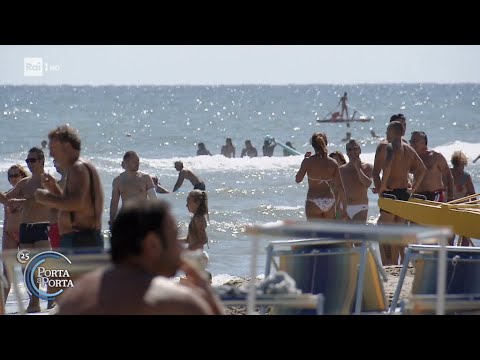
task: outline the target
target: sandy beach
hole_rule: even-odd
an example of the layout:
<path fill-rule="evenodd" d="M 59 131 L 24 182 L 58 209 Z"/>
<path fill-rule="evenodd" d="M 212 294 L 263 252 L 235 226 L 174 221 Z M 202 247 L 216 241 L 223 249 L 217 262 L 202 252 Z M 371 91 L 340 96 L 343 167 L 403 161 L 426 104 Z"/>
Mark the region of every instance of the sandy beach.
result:
<path fill-rule="evenodd" d="M 399 265 L 397 266 L 383 266 L 388 276 L 387 282 L 384 283 L 384 288 L 387 301 L 389 306 L 390 305 L 394 295 L 398 282 L 400 273 L 403 267 Z M 399 301 L 407 298 L 410 292 L 412 285 L 414 277 L 414 271 L 413 267 L 409 266 L 404 282 L 400 296 Z M 246 315 L 246 308 L 243 306 L 231 306 L 226 308 L 227 315 Z M 231 285 L 239 287 L 246 286 L 248 279 L 244 278 L 238 278 L 240 279 L 231 280 L 223 285 Z M 258 307 L 256 310 L 259 311 Z"/>
<path fill-rule="evenodd" d="M 402 266 L 383 266 L 388 276 L 388 280 L 384 283 L 384 287 L 387 301 L 390 306 L 397 285 Z M 407 273 L 401 293 L 400 297 L 400 301 L 408 296 L 414 279 L 414 271 L 413 267 L 409 267 Z M 246 315 L 246 306 L 231 306 L 226 308 L 226 315 Z M 248 282 L 248 278 L 236 278 L 223 284 L 238 287 L 242 287 L 246 286 Z M 6 314 L 18 314 L 17 308 L 14 304 L 14 296 L 11 292 L 8 300 L 10 304 L 7 308 Z M 46 309 L 46 301 L 41 301 L 42 312 L 35 314 L 38 315 L 42 314 L 47 315 L 51 311 Z M 23 297 L 24 306 L 26 306 L 28 302 L 28 297 L 22 283 L 22 286 L 20 286 Z"/>

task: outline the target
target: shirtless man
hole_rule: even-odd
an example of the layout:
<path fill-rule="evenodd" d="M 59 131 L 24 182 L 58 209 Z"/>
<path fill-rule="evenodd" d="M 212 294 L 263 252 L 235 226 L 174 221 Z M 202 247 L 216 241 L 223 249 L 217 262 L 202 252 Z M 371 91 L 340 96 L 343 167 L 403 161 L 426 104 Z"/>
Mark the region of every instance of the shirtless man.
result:
<path fill-rule="evenodd" d="M 60 248 L 60 237 L 58 225 L 58 209 L 51 207 L 49 217 L 50 220 L 49 235 L 51 246 L 53 250 Z M 58 181 L 59 189 L 63 189 L 65 181 L 65 172 L 58 165 L 54 159 L 53 163 L 56 170 L 61 176 L 61 179 Z M 56 187 L 51 190 L 55 191 Z M 59 196 L 62 193 L 58 193 Z"/>
<path fill-rule="evenodd" d="M 103 189 L 98 172 L 92 164 L 80 159 L 81 141 L 76 130 L 67 125 L 62 125 L 48 133 L 50 154 L 58 165 L 65 171 L 65 187 L 61 190 L 54 178 L 50 175 L 44 175 L 43 182 L 45 189 L 39 189 L 34 193 L 37 201 L 47 206 L 59 209 L 58 222 L 61 248 L 88 248 L 103 249 L 103 237 L 101 231 L 101 220 L 103 212 L 104 197 Z"/>
<path fill-rule="evenodd" d="M 39 251 L 46 250 L 50 250 L 50 243 L 48 234 L 49 230 L 49 216 L 50 206 L 39 202 L 34 196 L 35 192 L 39 189 L 43 190 L 42 179 L 44 175 L 44 165 L 45 159 L 43 151 L 40 148 L 34 147 L 29 150 L 26 161 L 28 168 L 32 174 L 31 176 L 24 178 L 10 191 L 6 195 L 0 193 L 0 198 L 9 200 L 8 204 L 14 208 L 22 207 L 19 234 L 19 248 L 23 249 Z M 27 308 L 27 312 L 32 313 L 41 311 L 39 297 L 31 296 L 29 304 Z"/>
<path fill-rule="evenodd" d="M 371 164 L 363 163 L 360 158 L 361 148 L 355 140 L 350 140 L 346 145 L 347 156 L 349 157 L 349 161 L 347 164 L 340 166 L 340 171 L 346 194 L 347 200 L 347 212 L 351 221 L 366 223 L 368 212 L 368 206 L 369 204 L 367 192 L 372 182 L 372 174 L 373 168 Z"/>
<path fill-rule="evenodd" d="M 402 135 L 404 132 L 404 126 L 398 121 L 394 121 L 389 124 L 386 134 L 388 143 L 382 141 L 378 146 L 376 152 L 372 177 L 375 185 L 375 192 L 381 196 L 385 194 L 395 195 L 396 199 L 406 201 L 410 198 L 411 193 L 415 193 L 422 181 L 426 171 L 425 166 L 420 158 L 413 148 L 406 144 L 402 140 Z M 402 246 L 380 244 L 383 265 L 397 265 L 399 253 L 403 262 L 404 255 Z M 380 210 L 380 216 L 378 220 L 378 224 L 391 223 L 405 223 L 404 219 L 387 212 Z M 415 181 L 410 192 L 409 188 L 409 172 L 417 174 Z M 383 174 L 380 180 L 380 173 L 383 169 Z"/>
<path fill-rule="evenodd" d="M 447 190 L 448 196 L 448 201 L 453 200 L 453 179 L 452 174 L 446 159 L 442 154 L 428 148 L 428 139 L 426 133 L 422 131 L 414 131 L 411 135 L 410 144 L 415 150 L 423 162 L 427 170 L 427 171 L 417 189 L 417 193 L 426 197 L 426 199 L 430 201 L 445 202 L 445 196 L 444 191 Z"/>
<path fill-rule="evenodd" d="M 112 267 L 92 271 L 84 276 L 75 283 L 75 287 L 67 289 L 58 302 L 58 314 L 63 315 L 220 315 L 225 313 L 220 302 L 210 285 L 210 280 L 202 275 L 196 268 L 183 260 L 181 244 L 177 240 L 177 226 L 167 204 L 159 200 L 144 200 L 129 203 L 122 207 L 112 226 L 111 249 Z M 187 274 L 187 279 L 180 284 L 171 278 L 181 269 Z"/>
<path fill-rule="evenodd" d="M 135 200 L 152 199 L 156 199 L 156 193 L 153 181 L 149 174 L 139 171 L 139 158 L 136 152 L 132 151 L 127 151 L 123 158 L 122 167 L 125 171 L 116 177 L 114 179 L 112 183 L 112 194 L 110 206 L 110 217 L 109 224 L 112 224 L 117 212 L 120 198 L 122 201 L 122 205 L 127 203 L 129 201 Z"/>
<path fill-rule="evenodd" d="M 204 191 L 206 190 L 205 184 L 198 176 L 194 174 L 191 170 L 185 169 L 183 163 L 180 161 L 176 161 L 174 164 L 176 170 L 179 171 L 179 175 L 177 181 L 174 186 L 172 192 L 176 192 L 182 185 L 185 179 L 189 180 L 192 184 L 193 185 L 193 189 L 196 189 Z"/>

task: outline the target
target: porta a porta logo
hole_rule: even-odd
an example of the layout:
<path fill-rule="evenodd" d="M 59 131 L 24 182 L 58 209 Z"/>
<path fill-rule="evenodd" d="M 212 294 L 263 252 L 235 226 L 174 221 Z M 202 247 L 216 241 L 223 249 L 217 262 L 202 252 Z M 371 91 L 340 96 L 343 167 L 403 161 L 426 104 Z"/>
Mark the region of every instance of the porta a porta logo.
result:
<path fill-rule="evenodd" d="M 44 251 L 32 257 L 25 267 L 24 278 L 27 289 L 30 294 L 44 300 L 53 300 L 64 291 L 65 288 L 74 287 L 73 281 L 71 280 L 69 272 L 65 267 L 72 263 L 65 255 L 58 252 L 52 251 Z M 41 289 L 47 287 L 61 288 L 56 292 L 51 294 L 47 293 Z M 22 254 L 23 258 L 28 257 L 28 255 Z M 58 266 L 62 263 L 66 264 L 63 266 Z"/>

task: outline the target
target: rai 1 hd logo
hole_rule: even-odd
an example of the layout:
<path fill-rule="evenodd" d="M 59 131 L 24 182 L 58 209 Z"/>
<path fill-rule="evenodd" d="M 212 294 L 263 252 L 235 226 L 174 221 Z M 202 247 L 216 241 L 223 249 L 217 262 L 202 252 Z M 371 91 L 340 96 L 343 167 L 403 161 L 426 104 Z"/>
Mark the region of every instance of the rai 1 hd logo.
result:
<path fill-rule="evenodd" d="M 66 268 L 72 262 L 64 255 L 55 251 L 47 251 L 41 252 L 30 258 L 30 253 L 26 250 L 20 250 L 17 254 L 17 260 L 22 263 L 27 263 L 24 272 L 24 279 L 28 292 L 32 295 L 44 300 L 53 300 L 64 291 L 65 288 L 74 287 L 73 281 L 71 280 L 69 272 Z M 47 287 L 55 288 L 60 290 L 50 294 L 46 292 Z"/>
<path fill-rule="evenodd" d="M 60 71 L 60 66 L 56 64 L 51 64 L 46 61 L 41 57 L 24 57 L 24 66 L 23 68 L 25 77 L 41 77 L 45 75 L 50 72 L 56 72 Z"/>

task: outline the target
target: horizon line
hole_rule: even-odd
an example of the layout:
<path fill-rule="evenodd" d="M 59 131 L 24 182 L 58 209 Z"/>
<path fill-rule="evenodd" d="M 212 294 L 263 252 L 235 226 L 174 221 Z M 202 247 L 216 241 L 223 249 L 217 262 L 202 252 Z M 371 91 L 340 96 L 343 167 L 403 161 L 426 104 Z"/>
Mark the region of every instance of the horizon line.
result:
<path fill-rule="evenodd" d="M 178 86 L 185 87 L 191 86 L 192 87 L 199 86 L 206 87 L 210 86 L 214 87 L 227 86 L 277 86 L 279 87 L 284 86 L 312 86 L 316 85 L 325 86 L 353 86 L 384 85 L 458 85 L 475 85 L 480 84 L 480 80 L 479 82 L 390 82 L 368 83 L 343 83 L 339 84 L 333 83 L 289 83 L 281 84 L 259 83 L 244 83 L 206 84 L 147 84 L 149 83 L 139 84 L 77 84 L 66 83 L 58 84 L 33 84 L 29 83 L 21 84 L 0 84 L 3 87 L 28 86 L 70 86 L 93 87 L 110 87 L 115 86 L 122 87 L 136 87 L 149 86 L 153 87 L 155 86 L 174 87 Z"/>

